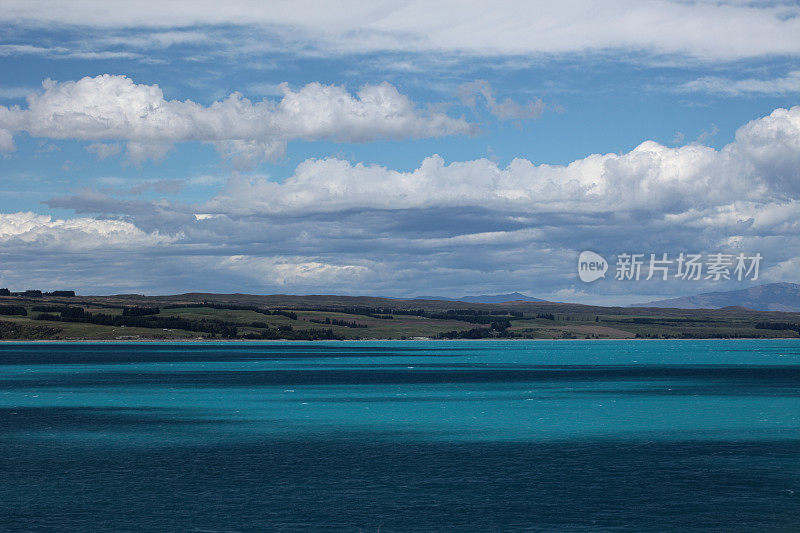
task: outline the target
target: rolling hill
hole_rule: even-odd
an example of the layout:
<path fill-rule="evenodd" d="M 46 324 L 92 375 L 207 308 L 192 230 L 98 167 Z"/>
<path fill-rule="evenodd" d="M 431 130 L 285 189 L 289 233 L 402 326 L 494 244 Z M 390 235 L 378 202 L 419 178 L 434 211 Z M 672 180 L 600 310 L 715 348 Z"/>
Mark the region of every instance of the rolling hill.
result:
<path fill-rule="evenodd" d="M 753 310 L 766 311 L 800 312 L 800 285 L 791 283 L 772 283 L 734 291 L 704 293 L 699 295 L 654 301 L 642 304 L 636 304 L 630 307 L 647 307 L 693 309 L 718 309 L 728 307 L 742 307 Z"/>
<path fill-rule="evenodd" d="M 518 292 L 513 293 L 490 295 L 484 295 L 466 296 L 459 298 L 453 298 L 438 296 L 420 296 L 413 299 L 421 300 L 454 301 L 472 303 L 501 303 L 514 301 L 543 302 L 544 300 L 528 296 Z"/>

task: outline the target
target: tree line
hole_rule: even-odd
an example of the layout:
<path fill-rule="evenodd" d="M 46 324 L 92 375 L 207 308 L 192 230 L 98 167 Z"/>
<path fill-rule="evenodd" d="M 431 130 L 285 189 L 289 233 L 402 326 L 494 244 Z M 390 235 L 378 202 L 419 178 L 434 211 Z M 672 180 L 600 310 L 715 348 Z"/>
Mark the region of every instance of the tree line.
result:
<path fill-rule="evenodd" d="M 344 337 L 335 334 L 332 329 L 312 328 L 297 330 L 288 325 L 268 329 L 262 332 L 249 332 L 242 335 L 242 338 L 253 340 L 344 340 Z"/>
<path fill-rule="evenodd" d="M 321 324 L 330 325 L 334 325 L 351 328 L 366 328 L 369 327 L 365 324 L 361 324 L 355 321 L 349 321 L 338 319 L 332 319 L 326 316 L 324 320 L 320 319 L 309 319 L 310 322 Z"/>
<path fill-rule="evenodd" d="M 297 320 L 298 318 L 295 312 L 283 309 L 278 309 L 272 310 L 253 305 L 231 304 L 225 304 L 206 301 L 202 303 L 170 304 L 162 306 L 165 309 L 192 308 L 208 308 L 224 310 L 232 310 L 251 311 L 266 315 L 276 315 L 285 316 L 293 320 Z"/>
<path fill-rule="evenodd" d="M 220 320 L 203 318 L 198 320 L 172 316 L 140 315 L 113 315 L 101 313 L 90 313 L 79 307 L 68 307 L 63 309 L 60 315 L 45 313 L 36 316 L 35 320 L 75 322 L 118 327 L 133 327 L 171 329 L 178 329 L 218 335 L 224 338 L 235 338 L 238 332 L 237 326 Z"/>
<path fill-rule="evenodd" d="M 473 328 L 468 330 L 456 330 L 440 333 L 436 338 L 449 340 L 458 339 L 475 339 L 498 338 L 517 338 L 523 336 L 513 331 L 503 330 L 498 330 L 491 328 Z"/>
<path fill-rule="evenodd" d="M 41 290 L 28 290 L 20 292 L 13 292 L 6 288 L 0 288 L 0 296 L 12 296 L 35 297 L 51 296 L 56 297 L 75 297 L 75 292 L 71 290 L 59 290 L 48 292 L 44 292 Z"/>
<path fill-rule="evenodd" d="M 122 313 L 123 316 L 137 316 L 156 315 L 160 313 L 159 307 L 144 307 L 134 306 L 132 307 L 124 307 Z"/>
<path fill-rule="evenodd" d="M 786 330 L 792 330 L 797 331 L 800 335 L 800 324 L 794 323 L 767 322 L 760 322 L 755 325 L 756 329 Z"/>

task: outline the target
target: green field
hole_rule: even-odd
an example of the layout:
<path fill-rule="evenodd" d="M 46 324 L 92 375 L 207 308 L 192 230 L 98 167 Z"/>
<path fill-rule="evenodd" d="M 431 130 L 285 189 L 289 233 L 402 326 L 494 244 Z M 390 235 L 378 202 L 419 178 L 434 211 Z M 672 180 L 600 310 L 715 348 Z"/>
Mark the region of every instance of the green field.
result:
<path fill-rule="evenodd" d="M 761 312 L 738 308 L 699 310 L 600 307 L 542 302 L 509 302 L 502 304 L 473 304 L 461 302 L 325 296 L 188 294 L 150 297 L 137 295 L 56 297 L 0 296 L 0 339 L 89 340 L 295 339 L 299 340 L 340 339 L 486 338 L 577 339 L 648 338 L 764 338 L 800 336 L 800 313 Z"/>

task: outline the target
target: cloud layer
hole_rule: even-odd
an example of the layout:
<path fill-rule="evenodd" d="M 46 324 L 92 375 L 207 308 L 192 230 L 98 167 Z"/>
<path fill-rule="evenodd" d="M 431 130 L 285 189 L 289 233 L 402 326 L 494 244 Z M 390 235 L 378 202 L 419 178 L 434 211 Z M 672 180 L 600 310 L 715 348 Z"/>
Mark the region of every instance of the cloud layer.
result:
<path fill-rule="evenodd" d="M 103 28 L 141 27 L 172 28 L 199 26 L 241 26 L 267 28 L 271 34 L 298 51 L 306 50 L 316 54 L 367 53 L 375 51 L 430 51 L 484 55 L 517 55 L 574 53 L 623 49 L 659 54 L 677 54 L 704 59 L 734 59 L 772 55 L 797 55 L 800 51 L 800 19 L 797 5 L 783 3 L 647 0 L 611 0 L 599 4 L 590 0 L 569 0 L 565 2 L 510 0 L 490 4 L 475 0 L 451 0 L 438 2 L 388 1 L 350 2 L 345 10 L 336 4 L 302 0 L 280 0 L 271 2 L 268 9 L 262 2 L 247 1 L 229 2 L 222 10 L 217 2 L 195 1 L 116 3 L 105 7 L 88 0 L 59 3 L 31 0 L 5 0 L 0 20 L 20 26 L 77 26 Z M 152 37 L 150 45 L 179 42 L 181 35 L 171 31 Z M 199 39 L 191 31 L 182 38 Z"/>
<path fill-rule="evenodd" d="M 263 176 L 233 176 L 224 190 L 206 202 L 194 204 L 124 199 L 123 193 L 88 191 L 51 201 L 50 206 L 117 217 L 126 221 L 85 218 L 59 222 L 29 214 L 13 215 L 1 227 L 7 250 L 20 250 L 28 265 L 35 264 L 34 251 L 71 239 L 93 250 L 94 275 L 101 277 L 102 265 L 118 265 L 117 242 L 126 243 L 125 281 L 146 291 L 205 290 L 226 291 L 375 294 L 406 296 L 415 293 L 461 294 L 465 287 L 482 292 L 526 291 L 547 298 L 617 298 L 640 301 L 644 295 L 683 294 L 723 288 L 717 285 L 648 282 L 633 286 L 609 281 L 583 286 L 576 280 L 574 263 L 579 251 L 590 248 L 611 259 L 617 253 L 759 252 L 765 257 L 761 281 L 798 281 L 792 266 L 800 263 L 800 180 L 800 107 L 778 110 L 740 127 L 733 142 L 718 150 L 695 144 L 672 148 L 648 140 L 626 154 L 593 154 L 564 166 L 538 165 L 520 158 L 503 168 L 488 160 L 447 163 L 439 156 L 429 156 L 414 170 L 403 172 L 375 165 L 355 164 L 335 158 L 304 161 L 286 181 L 278 182 Z M 96 279 L 95 286 L 112 286 L 116 271 L 107 280 Z M 83 263 L 64 250 L 63 259 Z"/>
<path fill-rule="evenodd" d="M 686 83 L 680 86 L 679 90 L 685 92 L 701 92 L 729 96 L 758 95 L 775 95 L 800 93 L 800 70 L 793 70 L 784 76 L 766 79 L 748 78 L 736 80 L 717 76 L 706 76 Z"/>
<path fill-rule="evenodd" d="M 135 161 L 163 158 L 175 142 L 197 141 L 213 143 L 221 154 L 242 166 L 281 156 L 290 140 L 329 140 L 337 142 L 366 142 L 382 139 L 419 138 L 471 133 L 474 128 L 462 118 L 452 118 L 441 112 L 422 110 L 390 84 L 364 85 L 354 97 L 340 86 L 311 83 L 294 92 L 284 83 L 279 86 L 283 95 L 279 102 L 264 100 L 254 103 L 237 93 L 206 106 L 190 101 L 167 100 L 157 85 L 136 84 L 130 78 L 106 74 L 63 83 L 45 80 L 43 93 L 29 95 L 26 108 L 0 106 L 0 150 L 13 151 L 12 134 L 23 131 L 34 137 L 91 141 L 114 140 L 127 141 L 128 157 Z M 101 157 L 111 156 L 111 149 L 95 143 L 88 148 Z"/>

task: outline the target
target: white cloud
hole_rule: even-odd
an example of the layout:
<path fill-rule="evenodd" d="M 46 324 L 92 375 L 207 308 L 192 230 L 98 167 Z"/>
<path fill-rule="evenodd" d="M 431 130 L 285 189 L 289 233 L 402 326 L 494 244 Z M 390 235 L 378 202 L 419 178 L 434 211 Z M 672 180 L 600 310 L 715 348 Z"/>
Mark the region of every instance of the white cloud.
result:
<path fill-rule="evenodd" d="M 779 282 L 789 280 L 797 281 L 797 273 L 800 272 L 800 257 L 795 257 L 790 259 L 780 262 L 770 267 L 764 271 L 762 278 L 764 281 L 771 282 Z"/>
<path fill-rule="evenodd" d="M 234 25 L 266 28 L 299 50 L 310 48 L 315 53 L 394 51 L 438 51 L 484 55 L 517 55 L 571 53 L 617 49 L 641 50 L 658 54 L 677 54 L 706 59 L 728 59 L 800 53 L 800 19 L 797 6 L 780 3 L 648 0 L 610 0 L 599 4 L 591 0 L 568 0 L 561 2 L 510 0 L 488 3 L 477 0 L 448 0 L 437 2 L 389 1 L 349 2 L 346 9 L 335 3 L 322 3 L 311 0 L 275 0 L 268 5 L 253 1 L 227 2 L 224 9 L 211 0 L 162 2 L 143 0 L 133 3 L 115 3 L 102 6 L 88 0 L 61 3 L 42 0 L 5 0 L 0 20 L 17 25 L 72 25 L 105 28 L 172 28 L 199 25 Z M 167 34 L 153 39 L 167 43 L 192 36 Z"/>
<path fill-rule="evenodd" d="M 280 183 L 258 178 L 234 178 L 224 193 L 209 203 L 206 209 L 247 213 L 269 213 L 330 212 L 351 209 L 406 209 L 444 207 L 474 207 L 535 213 L 557 212 L 588 213 L 645 210 L 663 213 L 678 213 L 693 209 L 705 209 L 734 202 L 795 198 L 800 194 L 800 181 L 796 172 L 800 165 L 800 106 L 789 109 L 780 109 L 739 129 L 734 142 L 719 150 L 697 144 L 671 148 L 649 140 L 625 154 L 592 155 L 564 166 L 536 165 L 525 159 L 514 159 L 505 169 L 485 159 L 447 164 L 440 156 L 427 157 L 414 171 L 400 172 L 375 165 L 354 164 L 334 158 L 304 161 L 296 169 L 294 175 Z"/>
<path fill-rule="evenodd" d="M 571 288 L 559 289 L 550 295 L 550 300 L 555 301 L 568 302 L 583 301 L 590 295 L 583 291 L 575 289 L 574 287 L 569 287 Z"/>
<path fill-rule="evenodd" d="M 68 53 L 69 49 L 60 47 L 54 48 L 50 48 L 31 45 L 24 45 L 4 44 L 0 46 L 0 57 L 6 56 L 27 55 L 48 55 L 56 53 L 63 54 Z"/>
<path fill-rule="evenodd" d="M 42 56 L 50 58 L 87 59 L 93 60 L 106 59 L 124 59 L 141 58 L 139 54 L 126 51 L 114 51 L 102 50 L 100 51 L 82 48 L 72 48 L 64 46 L 45 47 L 26 44 L 4 44 L 0 46 L 0 57 L 7 56 L 32 55 Z M 86 43 L 92 45 L 97 43 Z"/>
<path fill-rule="evenodd" d="M 157 162 L 165 159 L 167 155 L 173 148 L 172 143 L 144 141 L 129 141 L 126 146 L 127 154 L 130 161 L 138 164 L 143 162 L 148 159 Z"/>
<path fill-rule="evenodd" d="M 466 105 L 474 108 L 477 104 L 477 95 L 482 96 L 490 113 L 501 120 L 522 119 L 538 119 L 547 107 L 541 99 L 531 100 L 524 104 L 520 104 L 508 98 L 500 102 L 495 99 L 490 83 L 485 80 L 476 80 L 461 85 L 458 91 L 462 101 Z"/>
<path fill-rule="evenodd" d="M 765 280 L 797 281 L 800 223 L 800 107 L 779 110 L 740 127 L 733 142 L 719 150 L 693 143 L 673 149 L 648 140 L 626 154 L 593 154 L 564 166 L 538 165 L 520 158 L 503 167 L 487 160 L 447 163 L 432 155 L 411 172 L 333 159 L 309 160 L 297 166 L 293 176 L 280 183 L 261 177 L 234 177 L 219 195 L 205 203 L 118 199 L 91 191 L 51 201 L 50 206 L 123 217 L 131 223 L 86 218 L 63 221 L 23 213 L 0 219 L 0 240 L 6 252 L 3 268 L 28 273 L 28 265 L 42 265 L 39 279 L 49 267 L 39 253 L 55 250 L 77 280 L 102 278 L 98 273 L 120 263 L 127 284 L 139 291 L 211 290 L 233 292 L 296 292 L 407 295 L 414 293 L 463 295 L 468 287 L 480 287 L 480 292 L 510 292 L 517 290 L 544 297 L 598 302 L 611 297 L 627 302 L 652 300 L 648 292 L 661 296 L 738 288 L 704 283 L 604 283 L 576 286 L 574 269 L 578 250 L 591 249 L 610 259 L 617 253 L 660 253 L 736 251 L 763 254 Z M 114 277 L 106 273 L 103 286 L 114 287 Z"/>
<path fill-rule="evenodd" d="M 754 95 L 778 95 L 790 93 L 800 93 L 800 70 L 795 70 L 782 77 L 767 79 L 750 78 L 737 80 L 721 77 L 710 76 L 701 78 L 685 83 L 679 87 L 679 91 L 690 92 L 701 92 L 731 96 Z"/>
<path fill-rule="evenodd" d="M 15 149 L 13 140 L 13 136 L 11 132 L 5 129 L 0 128 L 0 153 L 6 154 L 14 151 Z"/>
<path fill-rule="evenodd" d="M 207 42 L 210 36 L 207 32 L 190 30 L 169 30 L 167 31 L 153 31 L 145 32 L 139 31 L 130 35 L 119 35 L 107 34 L 98 40 L 107 45 L 124 46 L 135 48 L 166 48 L 177 45 L 188 44 L 195 44 Z"/>
<path fill-rule="evenodd" d="M 254 103 L 237 93 L 206 106 L 190 101 L 166 100 L 159 86 L 136 84 L 126 76 L 105 75 L 62 83 L 46 79 L 43 94 L 29 94 L 27 108 L 0 106 L 0 128 L 13 132 L 25 131 L 33 137 L 90 140 L 126 140 L 129 159 L 135 161 L 164 158 L 174 142 L 199 141 L 214 143 L 220 153 L 241 165 L 282 155 L 288 140 L 314 140 L 324 139 L 340 142 L 366 142 L 378 139 L 418 138 L 470 133 L 473 127 L 462 118 L 452 118 L 440 112 L 422 110 L 390 84 L 366 85 L 354 96 L 341 86 L 311 83 L 295 91 L 282 83 L 283 98 L 277 103 L 267 99 Z"/>
<path fill-rule="evenodd" d="M 800 165 L 800 106 L 789 109 L 777 109 L 768 116 L 751 122 L 740 128 L 736 133 L 736 138 L 731 151 L 740 158 L 740 163 L 748 166 L 743 169 L 732 168 L 728 171 L 746 175 L 748 170 L 753 174 L 751 187 L 768 186 L 787 197 L 797 198 L 800 193 L 800 176 L 798 172 Z M 759 184 L 759 179 L 768 183 Z"/>
<path fill-rule="evenodd" d="M 176 241 L 178 236 L 163 235 L 156 231 L 148 233 L 128 222 L 113 220 L 103 220 L 91 218 L 55 219 L 48 215 L 40 215 L 30 212 L 0 213 L 0 241 L 6 250 L 13 249 L 19 250 L 32 247 L 38 250 L 59 250 L 73 253 L 90 250 L 103 249 L 119 250 L 124 249 L 133 249 L 140 250 L 144 247 L 165 245 Z"/>
<path fill-rule="evenodd" d="M 321 253 L 339 266 L 372 260 L 358 287 L 412 286 L 417 289 L 451 287 L 449 294 L 463 294 L 465 286 L 484 286 L 490 279 L 498 292 L 534 285 L 533 293 L 559 299 L 602 300 L 594 291 L 617 291 L 619 297 L 627 291 L 660 291 L 664 294 L 721 289 L 718 285 L 618 286 L 611 283 L 582 289 L 585 293 L 557 292 L 574 284 L 575 250 L 593 249 L 609 256 L 623 252 L 639 253 L 740 251 L 763 253 L 766 269 L 779 263 L 793 265 L 800 252 L 796 237 L 800 229 L 800 107 L 778 110 L 739 128 L 735 141 L 719 150 L 693 143 L 673 149 L 648 140 L 626 154 L 594 154 L 564 166 L 538 165 L 520 158 L 503 167 L 485 159 L 446 164 L 440 156 L 427 157 L 416 169 L 405 172 L 335 159 L 308 160 L 299 165 L 292 176 L 280 183 L 261 177 L 235 177 L 215 199 L 197 207 L 197 212 L 222 215 L 204 229 L 220 235 L 238 235 L 256 257 L 254 241 L 264 241 L 264 250 L 296 251 L 295 262 L 315 262 Z M 784 267 L 772 273 L 785 281 L 798 281 L 797 276 Z"/>
<path fill-rule="evenodd" d="M 301 257 L 289 257 L 275 256 L 266 258 L 240 255 L 223 258 L 220 262 L 220 266 L 224 269 L 239 273 L 245 276 L 257 279 L 263 283 L 274 286 L 302 286 L 310 284 L 314 286 L 320 286 L 328 283 L 338 285 L 354 283 L 370 273 L 370 269 L 364 265 L 343 264 L 333 264 Z"/>
<path fill-rule="evenodd" d="M 120 153 L 121 149 L 119 143 L 93 143 L 86 146 L 85 149 L 100 159 L 104 159 L 111 157 Z"/>

